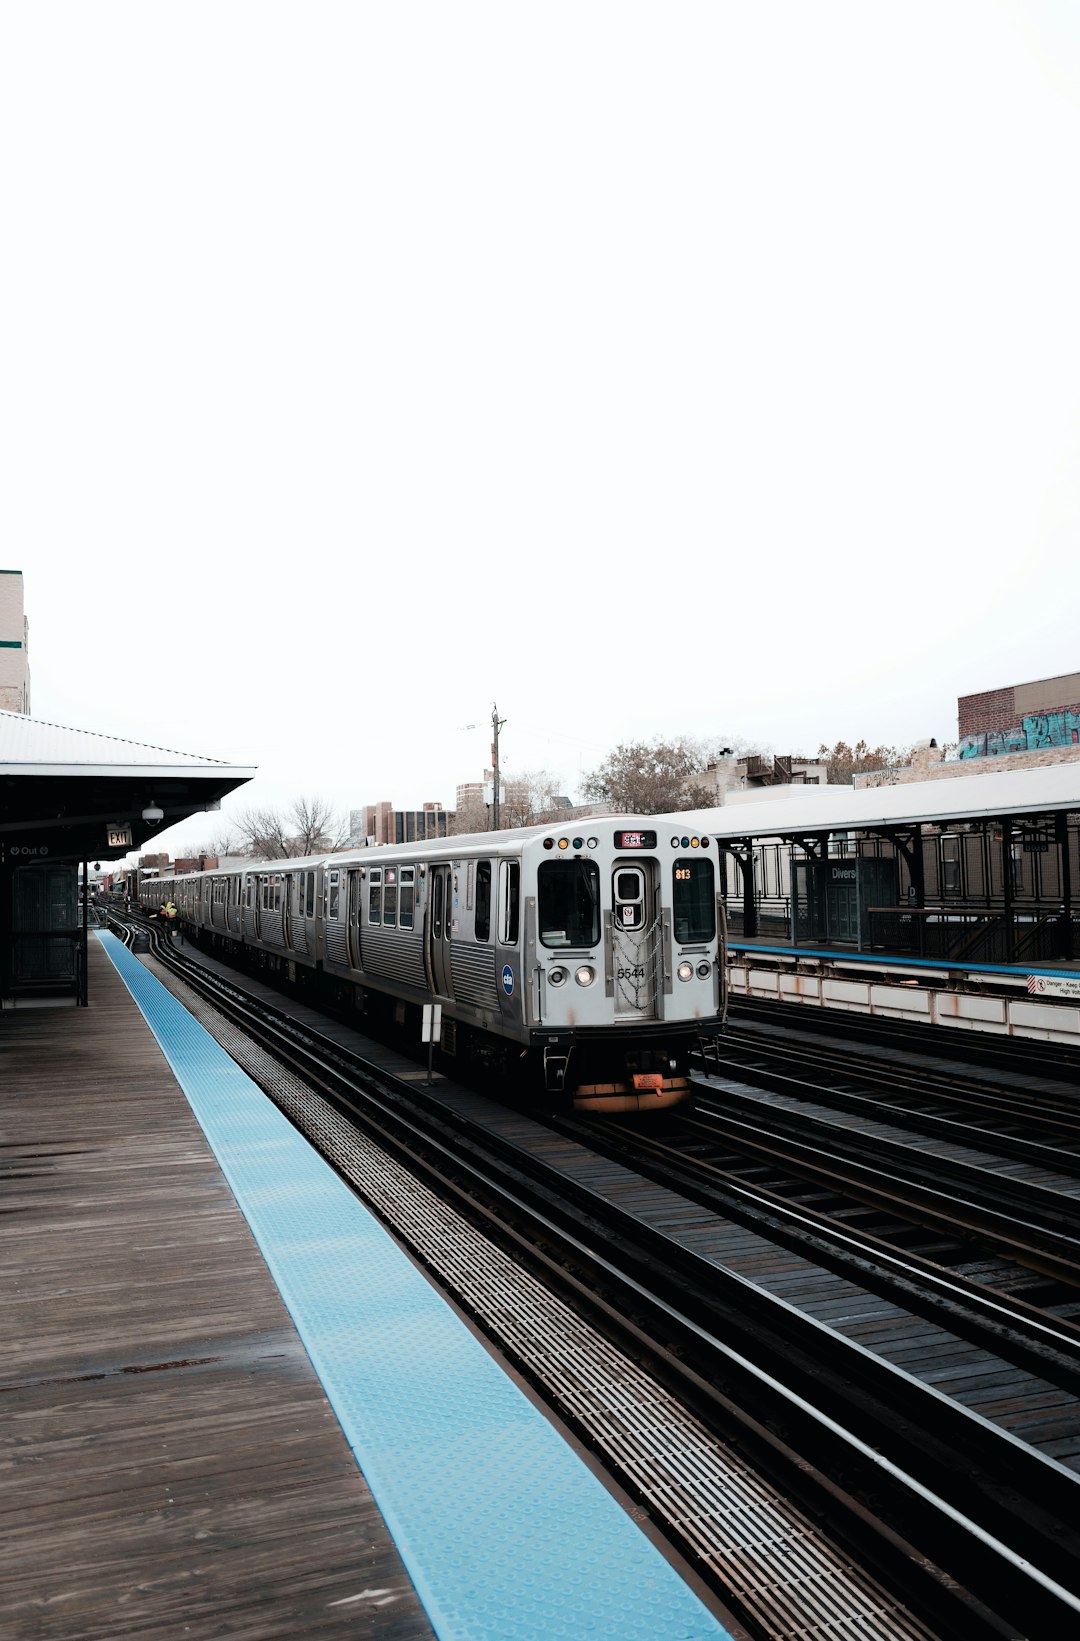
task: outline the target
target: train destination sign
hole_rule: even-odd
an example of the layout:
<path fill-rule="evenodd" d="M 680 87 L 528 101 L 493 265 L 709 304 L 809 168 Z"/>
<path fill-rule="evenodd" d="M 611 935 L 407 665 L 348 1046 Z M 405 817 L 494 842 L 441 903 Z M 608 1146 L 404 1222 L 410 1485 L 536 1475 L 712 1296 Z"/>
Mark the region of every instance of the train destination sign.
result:
<path fill-rule="evenodd" d="M 616 831 L 614 835 L 614 845 L 616 849 L 624 850 L 641 849 L 655 849 L 657 845 L 657 832 L 650 830 L 628 831 Z"/>

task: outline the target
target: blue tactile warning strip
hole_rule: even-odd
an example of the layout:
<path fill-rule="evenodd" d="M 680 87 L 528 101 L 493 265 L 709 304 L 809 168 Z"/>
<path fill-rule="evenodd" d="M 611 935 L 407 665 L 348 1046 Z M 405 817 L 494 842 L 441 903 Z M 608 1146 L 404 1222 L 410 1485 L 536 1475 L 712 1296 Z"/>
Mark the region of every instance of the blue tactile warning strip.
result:
<path fill-rule="evenodd" d="M 245 1215 L 438 1635 L 447 1641 L 728 1641 L 729 1634 L 347 1188 L 209 1034 L 114 936 L 98 936 L 157 1038 Z"/>

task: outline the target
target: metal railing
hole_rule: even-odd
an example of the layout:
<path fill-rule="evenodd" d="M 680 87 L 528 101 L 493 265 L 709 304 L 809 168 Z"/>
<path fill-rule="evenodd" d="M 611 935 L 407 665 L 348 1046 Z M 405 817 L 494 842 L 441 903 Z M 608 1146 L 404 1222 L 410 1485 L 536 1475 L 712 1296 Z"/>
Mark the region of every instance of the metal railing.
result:
<path fill-rule="evenodd" d="M 998 909 L 962 910 L 908 907 L 869 908 L 870 950 L 953 961 L 1016 963 L 1066 959 L 1080 951 L 1076 918 L 1067 919 L 1059 912 L 1014 911 L 1008 914 Z"/>

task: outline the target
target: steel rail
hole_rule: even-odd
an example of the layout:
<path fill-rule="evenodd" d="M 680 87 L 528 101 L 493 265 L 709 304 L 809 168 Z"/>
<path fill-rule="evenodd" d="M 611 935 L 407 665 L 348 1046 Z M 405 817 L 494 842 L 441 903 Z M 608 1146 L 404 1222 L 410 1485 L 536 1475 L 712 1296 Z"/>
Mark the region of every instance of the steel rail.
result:
<path fill-rule="evenodd" d="M 760 1123 L 766 1109 L 772 1136 L 799 1137 L 809 1144 L 822 1144 L 833 1154 L 868 1167 L 870 1157 L 878 1167 L 918 1186 L 932 1180 L 936 1188 L 953 1196 L 963 1190 L 968 1201 L 978 1204 L 992 1224 L 995 1213 L 1005 1227 L 1014 1220 L 1050 1239 L 1050 1247 L 1061 1235 L 1080 1236 L 1080 1187 L 1074 1196 L 961 1158 L 940 1158 L 926 1148 L 918 1149 L 880 1133 L 862 1136 L 805 1109 L 808 1103 L 848 1110 L 848 1105 L 787 1075 L 761 1072 L 758 1087 L 796 1102 L 803 1110 L 757 1098 L 747 1075 L 724 1079 L 722 1084 L 696 1082 L 698 1110 L 714 1119 L 734 1110 Z M 890 1114 L 879 1109 L 854 1112 L 881 1125 L 914 1128 L 914 1124 L 904 1122 L 902 1113 Z M 991 1154 L 988 1146 L 977 1144 L 968 1136 L 965 1142 L 968 1150 Z"/>
<path fill-rule="evenodd" d="M 1048 1073 L 1065 1082 L 1080 1079 L 1080 1051 L 1068 1045 L 1014 1036 L 968 1031 L 840 1009 L 732 994 L 728 1017 L 733 1023 L 754 1017 L 797 1029 L 928 1051 L 935 1056 L 987 1063 L 1005 1072 Z"/>
<path fill-rule="evenodd" d="M 555 1126 L 670 1189 L 681 1191 L 692 1200 L 832 1269 L 916 1312 L 945 1321 L 969 1339 L 1000 1352 L 1029 1371 L 1052 1378 L 1080 1398 L 1080 1326 L 997 1290 L 862 1231 L 855 1233 L 829 1215 L 792 1204 L 760 1186 L 750 1187 L 701 1157 L 688 1158 L 664 1139 L 650 1138 L 613 1118 L 596 1125 L 554 1118 Z M 1068 1272 L 1080 1303 L 1080 1243 Z M 678 1129 L 696 1127 L 692 1119 L 680 1119 Z M 605 1138 L 608 1129 L 618 1134 L 617 1144 Z"/>
<path fill-rule="evenodd" d="M 1080 1169 L 1080 1121 L 1064 1121 L 1056 1108 L 1043 1107 L 1034 1094 L 1022 1101 L 1019 1095 L 1005 1095 L 988 1084 L 968 1090 L 921 1067 L 898 1069 L 895 1062 L 884 1068 L 867 1061 L 852 1061 L 840 1050 L 822 1053 L 816 1046 L 791 1044 L 730 1031 L 725 1032 L 721 1062 L 732 1047 L 743 1050 L 744 1058 L 731 1057 L 727 1064 L 741 1067 L 751 1080 L 759 1068 L 754 1062 L 759 1058 L 769 1062 L 798 1067 L 808 1086 L 819 1087 L 828 1098 L 850 1102 L 847 1109 L 860 1109 L 855 1102 L 879 1104 L 882 1111 L 902 1114 L 910 1126 L 949 1137 L 975 1132 L 991 1136 L 1007 1154 L 1035 1162 L 1060 1163 L 1064 1153 Z M 973 1120 L 966 1129 L 961 1119 L 892 1102 L 894 1094 L 934 1099 L 971 1113 Z M 1045 1130 L 1046 1140 L 1031 1140 L 1001 1131 L 982 1119 L 993 1117 L 1027 1123 Z M 838 1090 L 825 1079 L 831 1074 L 868 1085 L 865 1093 L 858 1089 Z M 1065 1151 L 1049 1137 L 1056 1134 L 1071 1147 Z M 1073 1111 L 1079 1110 L 1074 1092 Z"/>
<path fill-rule="evenodd" d="M 912 1498 L 932 1508 L 934 1545 L 947 1548 L 951 1576 L 969 1577 L 978 1594 L 1005 1601 L 1008 1610 L 1073 1621 L 1080 1608 L 1066 1581 L 1078 1562 L 1072 1512 L 1080 1495 L 1072 1475 L 930 1389 L 736 1276 L 699 1257 L 578 1185 L 572 1193 L 533 1157 L 523 1174 L 520 1154 L 497 1142 L 484 1169 L 485 1189 L 524 1212 L 523 1183 L 534 1193 L 538 1166 L 549 1182 L 541 1188 L 542 1217 L 529 1234 L 531 1242 L 557 1229 L 577 1260 L 596 1272 L 586 1289 L 594 1294 L 600 1277 L 620 1293 L 616 1314 L 633 1304 L 679 1339 L 679 1347 L 701 1357 L 698 1378 L 731 1398 L 731 1388 L 768 1394 L 765 1420 L 776 1420 L 776 1395 L 787 1410 L 780 1418 L 817 1442 L 826 1467 L 841 1475 L 855 1464 L 904 1482 L 910 1517 Z M 898 1455 L 898 1448 L 919 1458 L 919 1476 Z M 293 1032 L 289 1032 L 289 1055 L 302 1055 Z M 633 1250 L 627 1270 L 612 1255 Z M 941 1421 L 940 1429 L 926 1427 L 930 1407 Z M 476 1179 L 465 1192 L 475 1203 Z M 996 1467 L 1002 1451 L 1009 1455 L 1000 1472 Z M 467 1143 L 476 1169 L 475 1139 Z"/>
<path fill-rule="evenodd" d="M 832 1135 L 803 1137 L 808 1132 L 805 1123 L 792 1133 L 778 1132 L 781 1123 L 764 1133 L 760 1114 L 751 1108 L 742 1115 L 711 1105 L 701 1105 L 692 1121 L 714 1138 L 776 1166 L 777 1161 L 798 1171 L 807 1180 L 830 1189 L 840 1188 L 858 1196 L 866 1205 L 908 1216 L 917 1208 L 920 1223 L 954 1235 L 977 1236 L 1040 1274 L 1071 1285 L 1075 1277 L 1075 1237 L 1021 1221 L 985 1202 L 974 1202 L 961 1195 L 958 1180 L 950 1191 L 947 1178 L 928 1185 L 919 1178 L 916 1164 L 906 1171 L 881 1165 L 879 1148 L 868 1143 L 861 1157 L 852 1146 L 842 1150 L 832 1146 Z"/>

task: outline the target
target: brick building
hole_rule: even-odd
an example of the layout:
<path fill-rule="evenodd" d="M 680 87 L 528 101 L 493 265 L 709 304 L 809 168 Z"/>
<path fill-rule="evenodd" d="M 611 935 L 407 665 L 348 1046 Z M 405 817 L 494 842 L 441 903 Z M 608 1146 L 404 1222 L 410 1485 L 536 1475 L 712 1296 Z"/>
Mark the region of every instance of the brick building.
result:
<path fill-rule="evenodd" d="M 945 762 L 943 750 L 930 741 L 914 749 L 911 765 L 855 776 L 856 788 L 899 784 L 987 772 L 989 758 L 994 772 L 1022 771 L 1062 763 L 1080 763 L 1080 672 L 994 689 L 958 699 L 959 746 L 957 758 Z"/>
<path fill-rule="evenodd" d="M 1017 685 L 1005 686 L 958 699 L 959 759 L 1015 757 L 1028 758 L 1033 754 L 1045 754 L 1034 760 L 1041 763 L 1071 760 L 1080 748 L 1080 672 Z"/>

